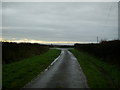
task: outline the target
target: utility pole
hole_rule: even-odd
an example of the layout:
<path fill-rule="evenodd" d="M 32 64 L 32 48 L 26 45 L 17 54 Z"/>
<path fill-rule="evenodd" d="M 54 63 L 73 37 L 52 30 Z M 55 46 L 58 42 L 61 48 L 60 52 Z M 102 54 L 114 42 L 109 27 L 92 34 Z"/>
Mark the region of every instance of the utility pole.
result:
<path fill-rule="evenodd" d="M 120 40 L 120 17 L 118 17 L 118 40 Z M 118 3 L 118 16 L 120 16 L 120 0 Z"/>
<path fill-rule="evenodd" d="M 97 37 L 97 44 L 98 42 L 98 35 Z"/>

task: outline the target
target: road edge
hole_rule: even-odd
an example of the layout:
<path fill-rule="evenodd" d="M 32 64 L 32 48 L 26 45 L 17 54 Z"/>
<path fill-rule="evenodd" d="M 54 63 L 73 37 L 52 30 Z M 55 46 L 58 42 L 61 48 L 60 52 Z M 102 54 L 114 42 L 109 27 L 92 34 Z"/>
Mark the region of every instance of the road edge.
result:
<path fill-rule="evenodd" d="M 26 86 L 27 86 L 37 79 L 38 77 L 47 71 L 57 62 L 60 57 L 62 53 L 62 49 L 61 52 L 57 58 L 55 58 L 53 62 L 45 69 L 41 72 L 29 82 L 22 87 L 22 88 L 26 88 Z"/>
<path fill-rule="evenodd" d="M 73 55 L 73 59 L 77 61 L 79 66 L 82 73 L 83 79 L 84 77 L 84 81 L 86 84 L 86 88 L 90 88 L 88 84 L 88 81 L 86 76 L 79 62 L 78 61 L 78 60 L 72 52 L 68 50 L 68 53 L 72 55 Z"/>

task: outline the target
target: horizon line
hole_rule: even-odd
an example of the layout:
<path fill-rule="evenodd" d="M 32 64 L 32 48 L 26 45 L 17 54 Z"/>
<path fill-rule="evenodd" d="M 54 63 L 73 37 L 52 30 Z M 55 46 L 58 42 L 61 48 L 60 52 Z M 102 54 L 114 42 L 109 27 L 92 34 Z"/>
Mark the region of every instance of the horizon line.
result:
<path fill-rule="evenodd" d="M 15 40 L 1 39 L 0 40 L 0 41 L 5 42 L 10 42 L 23 43 L 33 43 L 46 44 L 69 44 L 82 43 L 98 43 L 96 42 L 87 42 L 73 41 L 49 41 L 37 40 L 33 40 L 25 39 Z"/>

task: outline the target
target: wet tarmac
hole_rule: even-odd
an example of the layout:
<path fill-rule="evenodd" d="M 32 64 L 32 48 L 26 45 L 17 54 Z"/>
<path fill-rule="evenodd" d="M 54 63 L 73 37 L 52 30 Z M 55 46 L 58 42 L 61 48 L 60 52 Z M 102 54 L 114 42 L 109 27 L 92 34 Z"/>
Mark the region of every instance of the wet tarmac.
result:
<path fill-rule="evenodd" d="M 66 49 L 62 49 L 61 53 L 59 57 L 56 61 L 49 69 L 50 70 L 48 70 L 44 72 L 31 82 L 27 84 L 24 88 L 88 88 L 87 81 L 85 76 L 77 60 L 71 52 L 70 52 Z"/>

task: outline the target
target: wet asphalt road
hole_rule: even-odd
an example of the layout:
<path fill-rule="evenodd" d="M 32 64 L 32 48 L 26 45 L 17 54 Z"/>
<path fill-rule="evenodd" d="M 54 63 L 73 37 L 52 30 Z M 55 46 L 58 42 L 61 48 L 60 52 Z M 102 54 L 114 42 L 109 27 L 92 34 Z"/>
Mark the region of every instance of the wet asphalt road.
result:
<path fill-rule="evenodd" d="M 54 64 L 54 65 L 49 68 L 49 70 L 48 70 L 45 72 L 44 72 L 35 79 L 30 83 L 25 86 L 24 88 L 88 88 L 88 87 L 85 75 L 83 73 L 79 64 L 77 60 L 73 55 L 73 54 L 66 49 L 62 49 L 62 51 L 59 58 L 57 60 Z"/>

